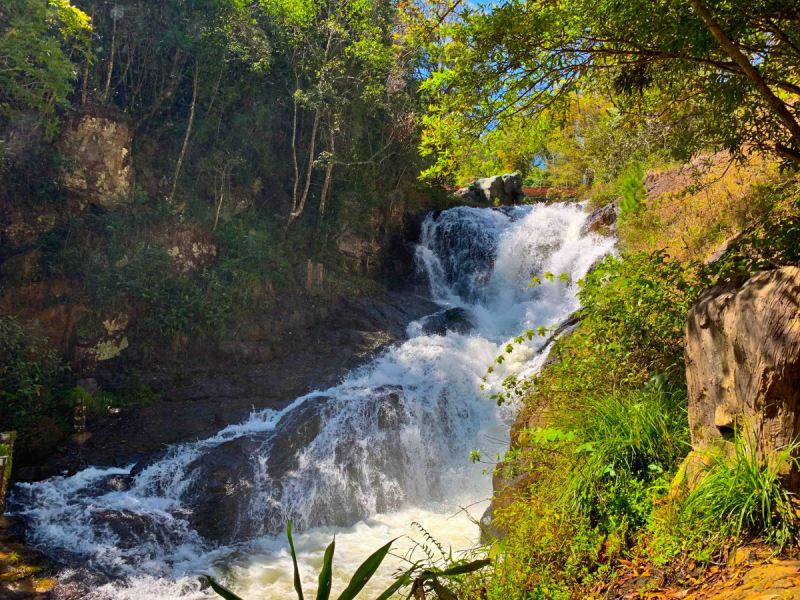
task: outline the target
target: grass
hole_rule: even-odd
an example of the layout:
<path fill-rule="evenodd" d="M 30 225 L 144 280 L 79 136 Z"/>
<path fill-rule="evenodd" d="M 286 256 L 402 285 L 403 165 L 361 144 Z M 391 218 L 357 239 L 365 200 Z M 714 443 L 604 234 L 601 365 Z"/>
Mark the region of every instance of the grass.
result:
<path fill-rule="evenodd" d="M 587 394 L 581 406 L 573 406 L 561 411 L 559 418 L 565 421 L 569 431 L 575 434 L 574 466 L 565 486 L 565 499 L 577 510 L 589 516 L 594 524 L 602 524 L 604 530 L 610 532 L 628 525 L 643 526 L 651 503 L 644 490 L 666 474 L 673 472 L 689 447 L 685 392 L 682 388 L 670 389 L 657 379 L 640 389 L 613 393 Z"/>
<path fill-rule="evenodd" d="M 798 467 L 798 460 L 795 456 L 800 444 L 795 443 L 767 456 L 761 456 L 756 438 L 753 433 L 746 429 L 723 447 L 711 452 L 699 484 L 688 495 L 679 508 L 680 523 L 683 528 L 713 531 L 722 528 L 727 537 L 744 542 L 762 536 L 766 542 L 782 547 L 797 540 L 798 520 L 795 513 L 796 499 L 784 486 L 782 478 L 792 467 Z"/>
<path fill-rule="evenodd" d="M 776 164 L 761 156 L 754 154 L 746 164 L 731 163 L 726 153 L 697 159 L 688 165 L 650 173 L 650 180 L 657 185 L 647 198 L 645 210 L 629 213 L 620 227 L 619 236 L 622 246 L 629 251 L 644 251 L 665 250 L 671 257 L 683 261 L 704 261 L 724 243 L 774 209 L 781 196 L 773 193 L 770 187 L 786 180 L 779 172 Z"/>

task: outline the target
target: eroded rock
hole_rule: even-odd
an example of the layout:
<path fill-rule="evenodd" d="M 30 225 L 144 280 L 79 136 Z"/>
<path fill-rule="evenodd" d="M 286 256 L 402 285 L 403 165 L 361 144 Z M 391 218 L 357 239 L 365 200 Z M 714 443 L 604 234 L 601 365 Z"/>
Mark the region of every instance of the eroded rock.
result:
<path fill-rule="evenodd" d="M 768 456 L 796 440 L 800 432 L 800 267 L 786 267 L 753 275 L 742 287 L 717 287 L 707 291 L 688 314 L 685 328 L 686 362 L 689 399 L 689 420 L 694 451 L 686 460 L 687 475 L 702 464 L 702 455 L 714 447 L 726 447 L 722 442 L 733 437 L 735 431 L 744 432 L 757 441 L 759 456 Z M 796 470 L 785 474 L 787 483 L 792 491 L 800 490 L 800 477 Z"/>
<path fill-rule="evenodd" d="M 65 175 L 65 185 L 86 201 L 110 210 L 129 203 L 132 199 L 134 173 L 131 163 L 132 132 L 125 122 L 99 116 L 86 115 L 73 121 L 60 142 L 61 150 L 66 156 L 77 161 L 76 167 Z"/>
<path fill-rule="evenodd" d="M 173 258 L 173 267 L 178 275 L 187 275 L 201 268 L 211 264 L 217 259 L 217 243 L 212 233 L 195 227 L 182 229 L 170 234 L 166 243 L 168 254 Z"/>

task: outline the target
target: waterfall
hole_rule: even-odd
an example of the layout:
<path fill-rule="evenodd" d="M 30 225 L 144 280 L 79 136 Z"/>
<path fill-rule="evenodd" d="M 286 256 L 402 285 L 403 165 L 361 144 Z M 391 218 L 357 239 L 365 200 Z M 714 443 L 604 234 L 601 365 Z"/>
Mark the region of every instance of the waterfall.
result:
<path fill-rule="evenodd" d="M 409 340 L 390 348 L 369 364 L 348 374 L 339 385 L 300 397 L 281 411 L 263 410 L 205 440 L 177 445 L 153 463 L 122 468 L 87 468 L 76 475 L 16 486 L 10 505 L 29 525 L 31 542 L 66 566 L 59 579 L 95 598 L 204 598 L 213 596 L 201 587 L 197 574 L 214 572 L 247 598 L 284 598 L 291 594 L 291 564 L 282 532 L 289 517 L 300 532 L 296 540 L 306 583 L 313 590 L 326 543 L 337 533 L 337 570 L 334 586 L 341 588 L 363 558 L 417 520 L 455 544 L 467 545 L 478 536 L 477 528 L 467 519 L 447 519 L 460 507 L 491 496 L 491 477 L 469 461 L 469 451 L 482 448 L 502 453 L 513 416 L 512 406 L 499 408 L 480 391 L 481 377 L 510 340 L 525 329 L 556 325 L 577 308 L 576 283 L 598 258 L 613 250 L 613 240 L 579 232 L 587 217 L 580 206 L 566 204 L 540 205 L 498 209 L 456 208 L 430 214 L 424 220 L 415 259 L 442 311 L 408 325 Z M 536 353 L 543 340 L 536 340 L 514 352 L 497 371 L 493 385 L 511 372 L 533 372 L 544 357 Z M 569 273 L 571 281 L 528 286 L 533 275 Z M 392 569 L 382 568 L 384 584 Z"/>

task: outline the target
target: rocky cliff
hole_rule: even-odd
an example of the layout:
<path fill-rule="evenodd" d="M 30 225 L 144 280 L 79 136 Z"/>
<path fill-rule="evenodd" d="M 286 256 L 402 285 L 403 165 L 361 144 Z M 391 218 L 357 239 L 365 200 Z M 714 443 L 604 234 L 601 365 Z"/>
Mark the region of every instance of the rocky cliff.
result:
<path fill-rule="evenodd" d="M 753 275 L 740 287 L 718 287 L 708 290 L 688 314 L 685 331 L 686 369 L 689 398 L 689 422 L 694 450 L 685 463 L 691 472 L 713 448 L 728 448 L 724 442 L 738 433 L 756 443 L 759 457 L 769 456 L 795 442 L 800 434 L 800 267 L 786 267 Z M 785 474 L 789 490 L 800 490 L 800 475 L 796 468 Z"/>

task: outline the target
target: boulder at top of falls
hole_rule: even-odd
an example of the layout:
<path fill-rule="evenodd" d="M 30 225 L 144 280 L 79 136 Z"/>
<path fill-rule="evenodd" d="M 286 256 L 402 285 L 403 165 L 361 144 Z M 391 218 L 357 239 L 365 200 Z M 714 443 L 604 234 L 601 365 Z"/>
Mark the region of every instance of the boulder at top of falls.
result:
<path fill-rule="evenodd" d="M 506 173 L 476 180 L 470 185 L 455 192 L 455 196 L 466 202 L 485 203 L 504 205 L 521 205 L 524 198 L 523 185 L 523 179 L 521 173 Z"/>
<path fill-rule="evenodd" d="M 427 318 L 422 327 L 423 332 L 427 335 L 436 335 L 445 336 L 449 330 L 461 334 L 468 334 L 475 326 L 473 314 L 469 310 L 459 307 L 440 312 Z"/>
<path fill-rule="evenodd" d="M 579 233 L 583 236 L 593 232 L 598 233 L 608 233 L 615 228 L 618 218 L 619 211 L 618 202 L 615 201 L 605 205 L 591 212 L 588 216 Z"/>
<path fill-rule="evenodd" d="M 756 440 L 759 456 L 767 456 L 792 443 L 800 436 L 800 421 L 796 418 L 800 411 L 800 267 L 786 267 L 753 275 L 741 288 L 730 286 L 709 289 L 689 312 L 685 328 L 685 357 L 689 400 L 688 414 L 694 452 L 687 457 L 681 478 L 691 485 L 700 472 L 698 468 L 709 450 L 716 447 L 730 453 L 732 444 L 726 444 L 737 431 Z M 794 468 L 782 474 L 791 491 L 800 491 L 800 473 Z"/>

